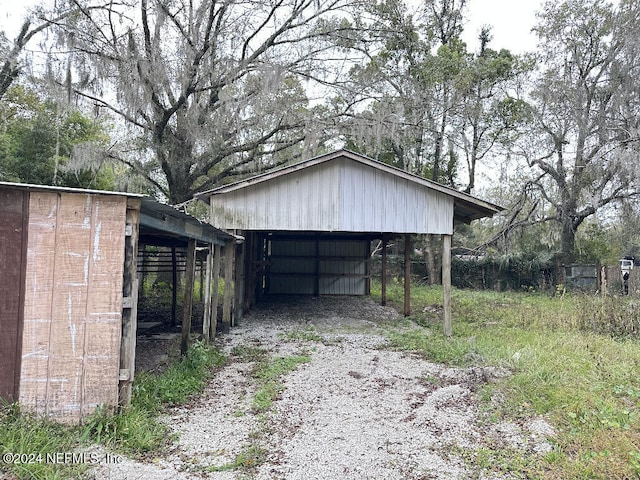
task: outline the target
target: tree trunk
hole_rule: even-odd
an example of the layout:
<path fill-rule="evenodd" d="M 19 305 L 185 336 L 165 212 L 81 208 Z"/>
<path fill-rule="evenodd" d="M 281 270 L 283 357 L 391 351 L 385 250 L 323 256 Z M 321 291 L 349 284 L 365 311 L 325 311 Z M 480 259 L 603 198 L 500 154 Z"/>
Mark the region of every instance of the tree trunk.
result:
<path fill-rule="evenodd" d="M 436 265 L 434 248 L 433 244 L 435 239 L 433 234 L 428 234 L 423 237 L 423 248 L 425 261 L 427 272 L 428 279 L 427 280 L 429 285 L 433 285 L 437 283 L 438 273 Z"/>

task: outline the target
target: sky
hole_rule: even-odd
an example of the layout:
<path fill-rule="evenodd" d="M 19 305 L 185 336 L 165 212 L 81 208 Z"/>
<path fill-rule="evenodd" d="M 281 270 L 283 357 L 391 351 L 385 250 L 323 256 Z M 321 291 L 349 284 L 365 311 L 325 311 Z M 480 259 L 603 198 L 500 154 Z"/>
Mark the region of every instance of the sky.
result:
<path fill-rule="evenodd" d="M 522 53 L 534 50 L 536 45 L 536 36 L 530 31 L 536 22 L 535 13 L 542 7 L 543 0 L 468 0 L 468 20 L 463 37 L 470 50 L 475 50 L 478 46 L 477 38 L 482 25 L 492 25 L 493 40 L 490 45 L 495 51 L 505 48 L 515 53 Z"/>
<path fill-rule="evenodd" d="M 535 11 L 540 8 L 543 0 L 468 0 L 468 16 L 469 20 L 465 28 L 464 39 L 471 50 L 478 47 L 477 37 L 481 27 L 486 24 L 493 25 L 493 40 L 491 46 L 495 51 L 505 47 L 515 53 L 520 53 L 533 50 L 535 46 L 535 37 L 530 31 L 535 23 Z M 26 4 L 40 3 L 35 0 L 0 0 L 0 30 L 4 30 L 10 38 L 14 36 L 21 25 L 22 15 Z"/>

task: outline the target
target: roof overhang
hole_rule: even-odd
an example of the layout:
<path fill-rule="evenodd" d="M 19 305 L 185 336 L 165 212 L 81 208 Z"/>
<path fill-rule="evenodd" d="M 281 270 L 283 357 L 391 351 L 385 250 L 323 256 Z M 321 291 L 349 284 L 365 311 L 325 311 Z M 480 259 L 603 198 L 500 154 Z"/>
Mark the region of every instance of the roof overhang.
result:
<path fill-rule="evenodd" d="M 242 241 L 242 237 L 236 236 L 214 227 L 172 207 L 146 197 L 141 201 L 140 222 L 140 234 L 146 242 L 149 236 L 156 240 L 153 244 L 158 242 L 160 236 L 165 244 L 181 244 L 193 239 L 200 243 L 224 245 L 230 242 Z"/>

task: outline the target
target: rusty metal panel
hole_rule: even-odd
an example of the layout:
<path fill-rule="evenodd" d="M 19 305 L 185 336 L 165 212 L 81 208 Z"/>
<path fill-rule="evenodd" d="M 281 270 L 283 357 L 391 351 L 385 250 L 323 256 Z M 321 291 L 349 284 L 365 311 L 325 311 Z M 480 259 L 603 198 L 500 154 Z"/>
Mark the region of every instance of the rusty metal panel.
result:
<path fill-rule="evenodd" d="M 0 270 L 2 274 L 0 278 L 0 397 L 12 402 L 18 400 L 19 384 L 19 376 L 21 361 L 21 340 L 23 328 L 24 272 L 27 230 L 26 225 L 28 192 L 11 189 L 1 189 L 0 194 Z"/>

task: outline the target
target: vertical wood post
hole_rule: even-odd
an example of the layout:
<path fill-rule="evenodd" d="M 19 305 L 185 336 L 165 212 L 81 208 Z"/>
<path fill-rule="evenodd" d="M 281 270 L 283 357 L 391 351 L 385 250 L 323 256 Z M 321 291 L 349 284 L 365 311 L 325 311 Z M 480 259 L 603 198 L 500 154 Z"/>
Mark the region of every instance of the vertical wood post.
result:
<path fill-rule="evenodd" d="M 411 250 L 412 246 L 410 234 L 405 234 L 405 262 L 404 285 L 404 315 L 408 317 L 411 313 L 410 291 L 411 275 Z"/>
<path fill-rule="evenodd" d="M 221 260 L 221 246 L 217 243 L 214 247 L 213 266 L 213 294 L 211 302 L 211 306 L 212 310 L 211 315 L 210 334 L 210 338 L 215 337 L 216 333 L 218 317 L 219 291 L 219 283 Z"/>
<path fill-rule="evenodd" d="M 192 307 L 195 272 L 195 252 L 196 242 L 194 239 L 190 239 L 188 244 L 186 258 L 186 264 L 185 285 L 183 299 L 182 337 L 181 340 L 181 354 L 184 355 L 187 353 L 189 346 L 191 325 Z"/>
<path fill-rule="evenodd" d="M 385 306 L 387 299 L 387 292 L 386 294 L 387 286 L 387 239 L 385 235 L 383 235 L 382 242 L 382 259 L 381 282 L 381 305 Z"/>
<path fill-rule="evenodd" d="M 239 244 L 235 246 L 234 298 L 234 306 L 232 320 L 232 326 L 237 326 L 238 321 L 242 320 L 243 310 L 245 284 L 245 271 L 244 267 L 245 263 L 245 244 Z"/>
<path fill-rule="evenodd" d="M 172 245 L 171 249 L 172 267 L 172 295 L 171 318 L 171 325 L 174 326 L 176 325 L 177 294 L 177 264 L 176 247 Z"/>
<path fill-rule="evenodd" d="M 317 234 L 315 238 L 314 267 L 314 286 L 313 284 L 314 292 L 314 297 L 319 297 L 320 293 L 320 240 Z"/>
<path fill-rule="evenodd" d="M 444 334 L 447 338 L 452 336 L 452 319 L 451 296 L 451 249 L 452 235 L 443 235 L 442 271 L 443 299 L 444 320 L 443 323 Z"/>
<path fill-rule="evenodd" d="M 365 279 L 366 284 L 365 291 L 366 295 L 371 295 L 371 277 L 372 267 L 371 244 L 371 239 L 367 243 L 366 254 L 367 252 L 366 267 L 366 281 Z"/>
<path fill-rule="evenodd" d="M 211 309 L 211 281 L 212 269 L 213 249 L 213 245 L 209 244 L 206 258 L 205 281 L 204 280 L 205 285 L 204 292 L 205 292 L 204 301 L 203 330 L 204 340 L 208 343 L 210 339 Z"/>
<path fill-rule="evenodd" d="M 135 359 L 137 324 L 138 279 L 137 274 L 137 256 L 139 232 L 139 222 L 141 201 L 137 199 L 127 199 L 126 222 L 125 251 L 123 282 L 122 336 L 121 334 L 120 355 L 119 389 L 118 402 L 121 407 L 128 405 L 131 401 L 132 385 L 135 374 Z"/>
<path fill-rule="evenodd" d="M 225 259 L 224 276 L 224 287 L 223 308 L 222 329 L 223 333 L 227 333 L 230 331 L 231 321 L 232 294 L 233 282 L 233 265 L 235 245 L 232 241 L 225 245 L 224 252 Z"/>

